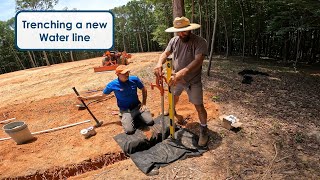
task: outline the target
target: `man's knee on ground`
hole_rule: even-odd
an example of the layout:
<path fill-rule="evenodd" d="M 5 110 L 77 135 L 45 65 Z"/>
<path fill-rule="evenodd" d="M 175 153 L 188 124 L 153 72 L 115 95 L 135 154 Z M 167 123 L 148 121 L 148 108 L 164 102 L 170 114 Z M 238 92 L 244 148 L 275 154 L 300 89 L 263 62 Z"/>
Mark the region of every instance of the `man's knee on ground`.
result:
<path fill-rule="evenodd" d="M 135 129 L 131 129 L 129 130 L 125 129 L 125 133 L 129 135 L 130 135 L 135 133 Z"/>
<path fill-rule="evenodd" d="M 135 130 L 134 126 L 132 125 L 126 124 L 122 124 L 123 127 L 126 134 L 134 134 Z"/>
<path fill-rule="evenodd" d="M 140 116 L 141 120 L 146 124 L 149 126 L 155 125 L 154 124 L 154 122 L 151 115 L 146 116 L 145 114 L 144 116 Z"/>
<path fill-rule="evenodd" d="M 146 122 L 147 125 L 150 126 L 154 125 L 154 121 L 152 120 L 148 122 Z"/>
<path fill-rule="evenodd" d="M 125 132 L 127 133 L 125 134 L 133 134 L 135 131 L 133 120 L 133 119 L 130 113 L 125 113 L 123 114 L 122 115 L 121 122 Z"/>
<path fill-rule="evenodd" d="M 147 111 L 142 112 L 139 117 L 143 122 L 149 126 L 153 125 L 154 123 L 151 113 L 148 109 Z"/>

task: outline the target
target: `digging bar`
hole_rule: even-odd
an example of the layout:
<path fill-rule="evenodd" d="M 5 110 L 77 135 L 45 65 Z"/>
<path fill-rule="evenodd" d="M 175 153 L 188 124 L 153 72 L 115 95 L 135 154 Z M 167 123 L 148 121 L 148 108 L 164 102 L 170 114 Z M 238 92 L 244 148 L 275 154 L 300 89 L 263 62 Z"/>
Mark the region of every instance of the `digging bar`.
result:
<path fill-rule="evenodd" d="M 96 123 L 95 127 L 100 127 L 103 123 L 103 121 L 98 121 L 91 111 L 90 110 L 83 100 L 80 100 L 85 107 L 93 118 L 94 119 Z M 73 89 L 77 96 L 79 96 L 79 94 L 75 87 L 71 88 Z"/>

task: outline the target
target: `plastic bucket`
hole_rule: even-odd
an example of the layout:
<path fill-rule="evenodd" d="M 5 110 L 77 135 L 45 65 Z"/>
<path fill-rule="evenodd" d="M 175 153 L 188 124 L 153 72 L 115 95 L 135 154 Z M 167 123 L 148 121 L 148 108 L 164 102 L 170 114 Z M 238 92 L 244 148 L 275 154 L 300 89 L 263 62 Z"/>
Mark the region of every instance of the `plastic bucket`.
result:
<path fill-rule="evenodd" d="M 12 122 L 3 126 L 4 131 L 18 144 L 22 144 L 27 142 L 33 139 L 35 139 L 34 138 L 29 130 L 27 126 L 28 125 L 21 121 L 16 121 L 18 122 Z"/>

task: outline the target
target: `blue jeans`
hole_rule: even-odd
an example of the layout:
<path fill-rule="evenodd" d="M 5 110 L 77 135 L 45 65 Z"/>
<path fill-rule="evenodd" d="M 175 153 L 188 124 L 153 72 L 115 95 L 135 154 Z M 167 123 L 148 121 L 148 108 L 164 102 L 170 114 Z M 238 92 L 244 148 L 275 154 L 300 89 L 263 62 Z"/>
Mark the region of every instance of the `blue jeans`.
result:
<path fill-rule="evenodd" d="M 142 120 L 145 124 L 149 125 L 153 125 L 154 123 L 154 122 L 152 118 L 150 110 L 141 111 L 140 109 L 140 105 L 135 108 L 131 110 L 130 109 L 126 110 L 120 110 L 121 116 L 122 114 L 121 122 L 125 132 L 128 134 L 133 134 L 135 131 L 134 123 L 134 119 L 138 118 Z"/>

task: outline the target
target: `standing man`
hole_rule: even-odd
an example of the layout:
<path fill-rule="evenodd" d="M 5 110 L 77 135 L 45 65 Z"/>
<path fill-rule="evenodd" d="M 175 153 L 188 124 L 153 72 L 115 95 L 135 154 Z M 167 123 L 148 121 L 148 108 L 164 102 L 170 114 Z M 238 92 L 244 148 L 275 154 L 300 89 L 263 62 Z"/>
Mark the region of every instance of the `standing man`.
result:
<path fill-rule="evenodd" d="M 121 116 L 122 114 L 121 122 L 125 132 L 128 134 L 132 134 L 135 132 L 134 121 L 137 117 L 146 123 L 147 125 L 152 126 L 154 123 L 150 111 L 146 106 L 147 94 L 147 90 L 144 86 L 140 79 L 136 76 L 129 76 L 130 70 L 124 65 L 119 65 L 116 69 L 116 74 L 118 78 L 108 83 L 102 94 L 95 95 L 86 97 L 79 96 L 78 98 L 81 100 L 92 100 L 103 99 L 113 91 L 117 100 L 117 104 L 120 110 Z M 137 88 L 142 89 L 142 104 L 139 99 L 137 92 Z"/>
<path fill-rule="evenodd" d="M 174 85 L 174 100 L 176 105 L 182 92 L 184 89 L 187 93 L 190 101 L 195 107 L 197 111 L 200 122 L 200 134 L 198 144 L 200 146 L 205 146 L 208 141 L 207 114 L 203 104 L 203 94 L 201 78 L 202 65 L 204 58 L 208 53 L 208 46 L 206 40 L 190 32 L 192 30 L 200 28 L 199 24 L 190 23 L 189 19 L 185 17 L 176 17 L 173 22 L 173 26 L 165 30 L 167 32 L 175 32 L 178 36 L 173 37 L 170 41 L 165 51 L 161 54 L 157 64 L 154 70 L 156 75 L 159 76 L 163 71 L 162 64 L 166 63 L 166 58 L 173 53 L 173 60 L 174 74 L 169 81 L 169 85 Z M 180 123 L 184 120 L 178 117 L 180 116 L 176 114 L 175 115 L 178 119 L 178 123 Z"/>

